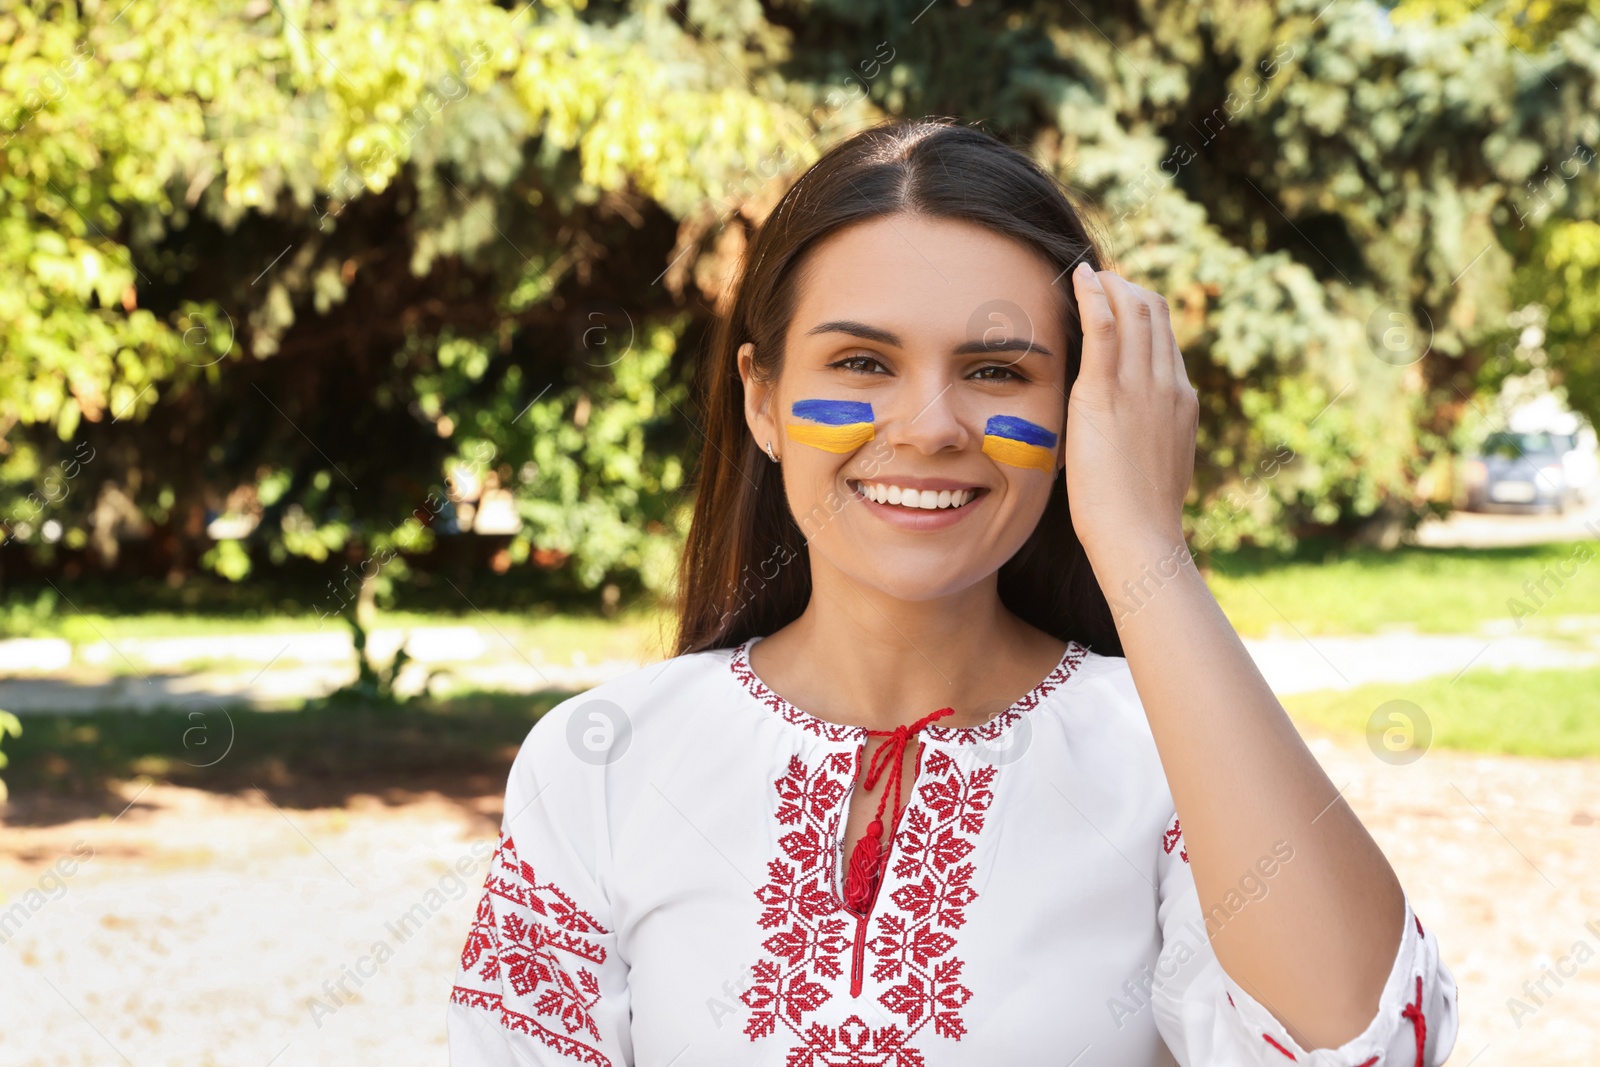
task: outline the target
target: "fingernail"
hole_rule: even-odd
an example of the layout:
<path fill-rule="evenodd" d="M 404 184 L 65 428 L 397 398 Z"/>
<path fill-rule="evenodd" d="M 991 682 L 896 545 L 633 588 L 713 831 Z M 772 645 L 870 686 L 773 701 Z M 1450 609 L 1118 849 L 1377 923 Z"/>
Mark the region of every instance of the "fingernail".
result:
<path fill-rule="evenodd" d="M 1086 261 L 1081 261 L 1074 271 L 1074 276 L 1079 278 L 1084 277 L 1092 271 Z"/>

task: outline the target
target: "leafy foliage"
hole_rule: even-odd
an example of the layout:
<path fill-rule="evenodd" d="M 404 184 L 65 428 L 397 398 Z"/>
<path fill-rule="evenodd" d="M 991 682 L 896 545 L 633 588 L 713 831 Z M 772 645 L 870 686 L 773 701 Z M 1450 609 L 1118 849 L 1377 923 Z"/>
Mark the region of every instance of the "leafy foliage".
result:
<path fill-rule="evenodd" d="M 832 142 L 886 113 L 968 115 L 1027 148 L 1092 202 L 1120 267 L 1170 298 L 1203 410 L 1190 520 L 1197 548 L 1288 544 L 1314 527 L 1385 538 L 1429 509 L 1431 472 L 1447 456 L 1516 300 L 1548 303 L 1550 346 L 1575 401 L 1600 417 L 1594 166 L 1552 187 L 1547 177 L 1600 139 L 1600 27 L 1591 3 L 1507 0 L 1478 7 L 1350 2 L 939 5 L 913 17 L 841 1 L 491 4 L 483 0 L 203 0 L 70 6 L 30 0 L 0 14 L 0 501 L 1 563 L 14 568 L 210 569 L 237 580 L 300 556 L 385 584 L 412 579 L 465 520 L 463 483 L 514 494 L 514 528 L 493 536 L 492 565 L 549 567 L 579 584 L 665 592 L 688 503 L 685 476 L 697 443 L 688 372 L 738 255 L 785 185 Z"/>

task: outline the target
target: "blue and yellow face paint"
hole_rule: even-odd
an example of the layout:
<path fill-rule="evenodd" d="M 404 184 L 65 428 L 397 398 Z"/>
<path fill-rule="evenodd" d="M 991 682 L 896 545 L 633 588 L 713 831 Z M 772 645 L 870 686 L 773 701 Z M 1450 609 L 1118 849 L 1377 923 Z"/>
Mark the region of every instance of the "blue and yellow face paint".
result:
<path fill-rule="evenodd" d="M 1056 469 L 1054 451 L 1058 439 L 1057 434 L 1035 423 L 1016 416 L 996 415 L 987 419 L 982 451 L 997 461 L 1016 467 L 1039 470 L 1052 475 Z"/>
<path fill-rule="evenodd" d="M 818 399 L 806 399 L 793 402 L 791 409 L 792 415 L 806 422 L 785 424 L 786 434 L 790 440 L 826 451 L 841 454 L 853 451 L 874 437 L 872 405 L 867 402 Z"/>

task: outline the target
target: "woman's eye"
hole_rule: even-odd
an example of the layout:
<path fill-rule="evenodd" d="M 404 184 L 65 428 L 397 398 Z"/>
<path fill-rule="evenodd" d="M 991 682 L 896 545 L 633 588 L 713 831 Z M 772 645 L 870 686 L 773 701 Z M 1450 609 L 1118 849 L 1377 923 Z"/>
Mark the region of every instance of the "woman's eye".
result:
<path fill-rule="evenodd" d="M 864 373 L 873 373 L 871 367 L 881 367 L 879 361 L 868 355 L 854 355 L 830 364 L 829 367 L 837 367 Z"/>
<path fill-rule="evenodd" d="M 974 372 L 974 376 L 984 380 L 996 381 L 1019 380 L 1026 380 L 1025 377 L 1007 365 L 988 365 Z M 986 373 L 992 371 L 1001 372 L 1001 376 L 991 376 Z"/>

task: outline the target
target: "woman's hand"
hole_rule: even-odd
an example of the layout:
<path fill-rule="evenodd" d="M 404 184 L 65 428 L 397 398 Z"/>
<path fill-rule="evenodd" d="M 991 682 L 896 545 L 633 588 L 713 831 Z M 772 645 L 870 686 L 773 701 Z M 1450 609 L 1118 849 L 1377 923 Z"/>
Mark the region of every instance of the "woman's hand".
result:
<path fill-rule="evenodd" d="M 1313 756 L 1190 559 L 1181 535 L 1182 504 L 1192 477 L 1198 402 L 1175 343 L 1165 300 L 1109 272 L 1085 269 L 1073 278 L 1085 334 L 1081 369 L 1070 391 L 1063 454 L 1072 520 L 1112 612 L 1124 660 L 1153 737 L 1181 829 L 1201 911 L 1208 915 L 1237 895 L 1238 871 L 1249 871 L 1268 847 L 1292 842 L 1296 874 L 1280 875 L 1270 895 L 1237 914 L 1213 947 L 1220 966 L 1260 1001 L 1303 1049 L 1335 1049 L 1373 1026 L 1372 1013 L 1405 940 L 1406 895 L 1394 871 L 1348 803 L 1338 804 L 1339 791 Z M 1448 1033 L 1455 1022 L 1449 970 L 1418 950 L 1417 1004 L 1429 1006 L 1412 1028 L 1393 1015 L 1382 1024 L 1382 1049 L 1399 1049 L 1440 1022 Z"/>
<path fill-rule="evenodd" d="M 1092 563 L 1098 551 L 1146 545 L 1168 546 L 1182 543 L 1182 507 L 1192 479 L 1199 405 L 1173 334 L 1168 304 L 1160 295 L 1133 285 L 1112 271 L 1096 272 L 1082 263 L 1072 275 L 1084 333 L 1081 369 L 1071 388 L 1065 430 L 1065 476 L 1073 525 Z"/>

